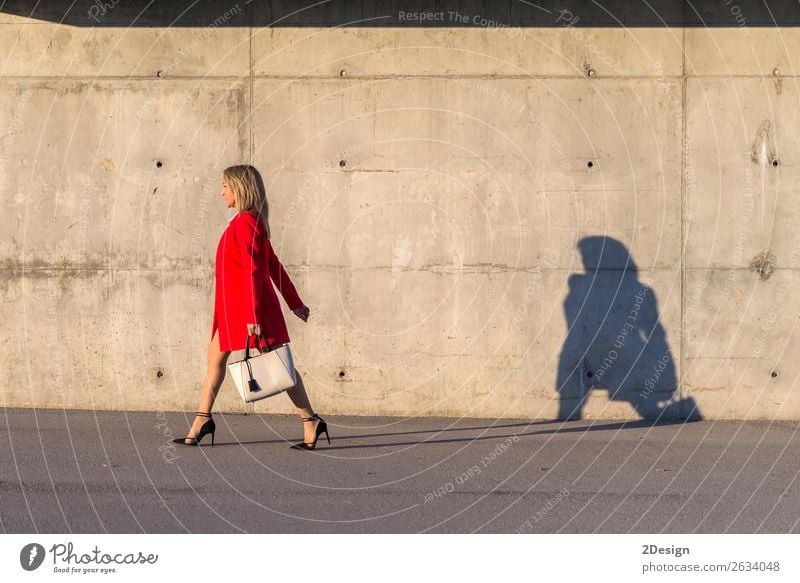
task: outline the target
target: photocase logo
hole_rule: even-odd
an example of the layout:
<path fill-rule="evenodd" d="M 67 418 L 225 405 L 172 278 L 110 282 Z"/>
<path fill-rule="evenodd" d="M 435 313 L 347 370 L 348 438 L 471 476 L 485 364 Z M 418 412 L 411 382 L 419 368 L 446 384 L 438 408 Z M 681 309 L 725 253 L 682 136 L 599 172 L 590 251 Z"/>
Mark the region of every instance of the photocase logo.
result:
<path fill-rule="evenodd" d="M 45 558 L 45 550 L 43 546 L 37 543 L 30 543 L 23 547 L 20 553 L 20 563 L 23 569 L 27 571 L 33 571 L 40 567 Z"/>

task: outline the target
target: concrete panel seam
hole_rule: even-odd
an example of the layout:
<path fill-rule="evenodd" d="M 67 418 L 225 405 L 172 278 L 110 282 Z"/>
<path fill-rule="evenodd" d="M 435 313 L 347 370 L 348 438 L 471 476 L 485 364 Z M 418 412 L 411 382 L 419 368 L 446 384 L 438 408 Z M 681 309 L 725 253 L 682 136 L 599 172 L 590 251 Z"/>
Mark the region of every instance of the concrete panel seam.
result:
<path fill-rule="evenodd" d="M 477 80 L 519 80 L 542 79 L 575 79 L 587 81 L 586 75 L 531 74 L 523 75 L 479 74 L 376 74 L 363 75 L 351 74 L 344 78 L 339 75 L 271 75 L 257 74 L 253 77 L 258 80 L 334 80 L 346 81 L 350 80 L 381 79 L 447 79 L 460 80 L 464 79 Z M 630 75 L 626 76 L 610 75 L 606 75 L 598 77 L 592 77 L 591 82 L 599 82 L 613 80 L 649 79 L 654 80 L 671 79 L 677 81 L 682 79 L 682 75 Z M 761 76 L 752 76 L 758 78 Z"/>
<path fill-rule="evenodd" d="M 39 83 L 51 81 L 99 82 L 106 81 L 160 81 L 156 75 L 122 75 L 118 76 L 108 75 L 98 75 L 92 76 L 80 75 L 72 76 L 68 75 L 48 76 L 44 76 L 30 75 L 26 76 L 10 75 L 4 75 L 0 74 L 0 79 L 19 82 L 22 81 L 28 81 L 32 83 Z M 241 82 L 244 78 L 240 76 L 221 75 L 219 76 L 209 75 L 185 76 L 169 75 L 169 81 L 195 81 L 200 80 Z"/>
<path fill-rule="evenodd" d="M 560 75 L 544 74 L 522 75 L 415 75 L 350 75 L 345 78 L 335 75 L 304 76 L 300 75 L 263 75 L 253 74 L 252 80 L 375 80 L 392 79 L 403 80 L 412 79 L 493 80 L 570 79 L 586 81 L 586 77 L 581 75 Z M 763 73 L 765 74 L 694 74 L 685 76 L 677 75 L 651 75 L 605 76 L 592 78 L 592 83 L 600 83 L 604 81 L 649 80 L 657 81 L 664 80 L 680 81 L 685 78 L 692 79 L 743 79 L 758 80 L 766 78 L 773 79 L 797 79 L 800 75 Z M 0 78 L 12 81 L 114 81 L 118 80 L 133 81 L 150 81 L 159 79 L 156 75 L 40 75 L 29 75 L 25 76 L 0 74 Z M 168 80 L 175 81 L 185 80 L 190 81 L 202 80 L 243 81 L 243 76 L 203 74 L 201 75 L 170 75 Z"/>
<path fill-rule="evenodd" d="M 685 352 L 685 307 L 686 299 L 685 294 L 687 277 L 686 273 L 685 248 L 685 232 L 687 185 L 686 176 L 686 149 L 688 128 L 687 123 L 687 90 L 688 86 L 686 62 L 686 29 L 685 25 L 682 29 L 681 42 L 681 71 L 682 75 L 681 88 L 682 92 L 681 101 L 682 113 L 681 120 L 682 124 L 681 133 L 681 195 L 680 199 L 681 231 L 679 260 L 680 264 L 681 283 L 679 317 L 679 369 L 676 374 L 677 393 L 679 402 L 684 402 L 686 398 L 685 388 L 683 383 Z M 687 4 L 684 0 L 682 8 L 684 24 L 686 21 Z"/>

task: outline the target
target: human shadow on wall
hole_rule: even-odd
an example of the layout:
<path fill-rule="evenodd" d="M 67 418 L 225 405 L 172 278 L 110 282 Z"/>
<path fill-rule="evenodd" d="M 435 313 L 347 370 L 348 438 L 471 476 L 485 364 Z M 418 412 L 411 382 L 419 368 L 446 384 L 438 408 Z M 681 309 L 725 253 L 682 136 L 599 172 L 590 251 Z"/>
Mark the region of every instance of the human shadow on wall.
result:
<path fill-rule="evenodd" d="M 568 296 L 563 304 L 568 332 L 560 355 L 557 378 L 557 390 L 559 394 L 559 420 L 581 420 L 584 407 L 592 392 L 607 391 L 609 401 L 627 401 L 642 419 L 676 420 L 685 419 L 698 420 L 702 418 L 693 398 L 680 400 L 674 357 L 669 345 L 665 330 L 660 321 L 656 297 L 651 287 L 639 280 L 639 272 L 626 247 L 614 238 L 603 236 L 590 236 L 579 241 L 578 246 L 586 273 L 570 275 Z"/>

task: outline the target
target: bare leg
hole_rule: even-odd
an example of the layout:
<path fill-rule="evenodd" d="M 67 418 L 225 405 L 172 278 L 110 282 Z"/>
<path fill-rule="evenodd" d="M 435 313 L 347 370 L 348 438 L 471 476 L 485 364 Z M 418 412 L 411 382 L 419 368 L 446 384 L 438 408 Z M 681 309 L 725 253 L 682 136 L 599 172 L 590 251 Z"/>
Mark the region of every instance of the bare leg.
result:
<path fill-rule="evenodd" d="M 221 352 L 219 346 L 219 341 L 218 332 L 215 333 L 209 345 L 207 354 L 208 358 L 207 371 L 201 390 L 200 401 L 197 411 L 210 413 L 219 390 L 225 377 L 227 360 L 231 352 Z M 191 428 L 187 437 L 194 437 L 199 431 L 202 426 L 209 419 L 205 417 L 196 416 Z"/>
<path fill-rule="evenodd" d="M 314 412 L 310 404 L 300 373 L 296 371 L 297 382 L 294 387 L 286 391 L 298 411 L 299 416 L 307 418 L 313 416 Z M 303 422 L 304 430 L 304 441 L 309 444 L 314 441 L 316 433 L 316 428 L 320 421 L 316 420 L 315 421 Z"/>

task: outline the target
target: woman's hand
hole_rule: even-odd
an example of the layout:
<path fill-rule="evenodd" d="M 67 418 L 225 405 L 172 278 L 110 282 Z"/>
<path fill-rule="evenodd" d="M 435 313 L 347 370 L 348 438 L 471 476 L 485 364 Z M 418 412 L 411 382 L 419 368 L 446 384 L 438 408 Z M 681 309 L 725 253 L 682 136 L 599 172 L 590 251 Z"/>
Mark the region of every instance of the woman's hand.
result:
<path fill-rule="evenodd" d="M 261 334 L 261 329 L 260 324 L 247 324 L 248 335 L 252 335 L 254 334 L 258 335 Z"/>
<path fill-rule="evenodd" d="M 310 313 L 310 309 L 305 305 L 304 305 L 292 311 L 301 319 L 305 322 L 308 318 Z"/>

